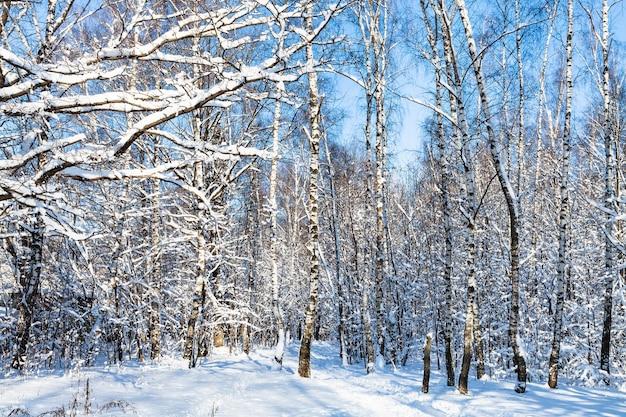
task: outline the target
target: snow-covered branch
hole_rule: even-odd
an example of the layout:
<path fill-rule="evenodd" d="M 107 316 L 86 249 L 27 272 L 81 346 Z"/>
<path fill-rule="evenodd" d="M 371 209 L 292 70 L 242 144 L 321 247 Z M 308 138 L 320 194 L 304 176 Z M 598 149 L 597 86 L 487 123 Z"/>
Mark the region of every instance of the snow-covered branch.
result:
<path fill-rule="evenodd" d="M 224 145 L 198 142 L 173 134 L 167 123 L 185 126 L 184 116 L 202 108 L 224 108 L 244 100 L 252 89 L 243 87 L 262 81 L 292 82 L 311 69 L 300 62 L 304 47 L 316 37 L 340 10 L 339 4 L 321 12 L 313 31 L 305 37 L 298 30 L 306 11 L 303 4 L 277 6 L 267 1 L 244 1 L 237 5 L 202 11 L 186 8 L 167 14 L 149 10 L 149 5 L 142 1 L 129 15 L 112 14 L 121 21 L 101 25 L 97 42 L 75 42 L 69 29 L 74 24 L 77 35 L 101 18 L 106 6 L 77 17 L 75 23 L 69 22 L 69 6 L 54 14 L 54 9 L 45 10 L 51 32 L 63 30 L 66 39 L 40 36 L 41 50 L 49 51 L 46 60 L 35 57 L 33 45 L 20 49 L 19 44 L 25 41 L 28 28 L 19 26 L 16 40 L 0 47 L 0 61 L 4 82 L 0 89 L 0 115 L 16 121 L 24 117 L 50 117 L 63 122 L 64 128 L 81 134 L 63 139 L 53 139 L 57 132 L 46 133 L 46 143 L 37 143 L 39 139 L 33 137 L 34 148 L 13 157 L 9 148 L 0 164 L 0 170 L 8 171 L 2 177 L 22 184 L 41 185 L 59 173 L 66 177 L 92 180 L 152 176 L 189 163 L 174 160 L 151 171 L 123 170 L 101 171 L 102 164 L 113 164 L 144 136 L 155 134 L 166 139 L 172 148 L 192 149 L 207 154 L 206 158 L 229 159 L 247 156 L 271 158 L 272 153 L 236 144 Z M 127 126 L 106 132 L 112 140 L 105 149 L 95 134 L 99 130 L 81 126 L 94 113 L 127 115 Z M 39 161 L 38 172 L 28 174 L 19 170 L 35 159 Z M 165 29 L 153 36 L 144 30 L 152 25 Z M 19 194 L 11 185 L 4 197 Z M 194 38 L 201 45 L 201 49 L 189 47 Z M 81 50 L 71 50 L 73 44 L 81 44 Z M 18 178 L 26 174 L 30 177 L 29 182 Z M 272 31 L 275 27 L 282 28 L 278 35 Z M 200 80 L 191 73 L 203 74 Z M 172 152 L 172 156 L 186 153 Z"/>

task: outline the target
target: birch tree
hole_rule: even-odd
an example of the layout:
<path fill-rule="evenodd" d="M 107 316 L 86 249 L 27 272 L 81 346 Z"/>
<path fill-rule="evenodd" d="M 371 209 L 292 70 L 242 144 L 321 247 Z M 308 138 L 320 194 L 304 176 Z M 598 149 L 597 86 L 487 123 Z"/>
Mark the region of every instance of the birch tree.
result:
<path fill-rule="evenodd" d="M 272 128 L 272 146 L 273 156 L 271 165 L 270 182 L 270 188 L 268 200 L 270 215 L 270 261 L 272 288 L 272 311 L 276 325 L 277 335 L 277 339 L 274 356 L 274 360 L 278 366 L 282 366 L 285 342 L 285 332 L 283 318 L 283 314 L 280 306 L 279 289 L 280 285 L 278 267 L 277 239 L 278 229 L 277 219 L 278 213 L 277 198 L 276 194 L 277 190 L 277 174 L 279 158 L 280 113 L 281 106 L 280 102 L 281 96 L 281 92 L 284 88 L 279 85 L 277 89 L 278 92 L 275 105 L 274 116 L 274 122 Z"/>
<path fill-rule="evenodd" d="M 560 348 L 563 332 L 564 284 L 566 277 L 566 269 L 568 265 L 568 256 L 567 252 L 568 246 L 569 210 L 569 189 L 571 133 L 572 93 L 572 64 L 573 12 L 573 0 L 569 0 L 567 8 L 568 12 L 566 55 L 566 91 L 565 114 L 563 133 L 562 148 L 559 223 L 559 241 L 557 275 L 557 297 L 555 309 L 553 338 L 549 364 L 549 374 L 548 385 L 552 388 L 557 388 L 560 354 Z"/>
<path fill-rule="evenodd" d="M 471 359 L 475 352 L 479 363 L 478 370 L 479 379 L 484 371 L 480 332 L 477 296 L 476 267 L 476 219 L 479 207 L 476 201 L 476 178 L 472 153 L 473 143 L 468 125 L 463 89 L 458 67 L 457 56 L 454 48 L 452 32 L 452 24 L 445 2 L 441 1 L 434 6 L 441 28 L 446 74 L 445 85 L 448 91 L 450 118 L 454 134 L 453 147 L 460 153 L 463 170 L 461 206 L 460 207 L 465 229 L 466 250 L 467 298 L 464 334 L 464 347 L 462 365 L 459 377 L 459 391 L 464 394 L 469 391 L 467 386 Z M 451 305 L 451 289 L 447 289 L 448 297 L 447 305 Z M 442 181 L 446 176 L 449 183 L 449 174 L 442 170 Z M 453 380 L 448 382 L 449 386 L 454 384 Z M 446 363 L 452 360 L 450 356 Z"/>
<path fill-rule="evenodd" d="M 391 31 L 389 27 L 390 4 L 386 1 L 376 2 L 367 0 L 357 2 L 354 9 L 361 37 L 358 47 L 363 48 L 358 54 L 357 70 L 360 76 L 351 78 L 363 89 L 365 97 L 365 148 L 368 173 L 367 184 L 371 201 L 366 202 L 366 211 L 373 216 L 376 239 L 373 251 L 373 257 L 370 261 L 374 267 L 374 280 L 377 342 L 378 354 L 381 359 L 395 362 L 396 348 L 391 346 L 397 342 L 390 339 L 388 318 L 392 312 L 384 309 L 391 309 L 390 296 L 388 273 L 388 248 L 386 236 L 388 231 L 386 207 L 387 147 L 387 90 L 391 43 Z M 373 367 L 368 367 L 368 372 L 372 371 Z M 366 306 L 364 298 L 362 309 Z M 367 256 L 371 256 L 368 251 Z"/>
<path fill-rule="evenodd" d="M 612 319 L 613 301 L 613 288 L 616 275 L 616 249 L 614 245 L 616 223 L 615 217 L 618 212 L 615 187 L 616 181 L 616 166 L 617 142 L 611 124 L 611 107 L 609 63 L 609 54 L 610 42 L 608 25 L 609 13 L 609 7 L 608 0 L 602 0 L 602 34 L 600 42 L 602 50 L 602 83 L 603 117 L 602 132 L 604 141 L 605 159 L 605 174 L 604 207 L 606 211 L 605 230 L 605 296 L 603 308 L 603 321 L 600 360 L 600 370 L 606 373 L 605 382 L 609 385 Z"/>
<path fill-rule="evenodd" d="M 160 216 L 160 191 L 159 189 L 160 183 L 157 179 L 152 182 L 152 192 L 151 196 L 152 210 L 152 221 L 150 225 L 150 232 L 152 252 L 149 255 L 146 268 L 149 275 L 150 291 L 149 290 L 150 313 L 149 317 L 150 353 L 150 359 L 155 360 L 159 358 L 161 354 L 161 280 L 162 276 L 161 261 L 162 261 Z"/>
<path fill-rule="evenodd" d="M 333 158 L 326 138 L 324 142 L 324 148 L 326 159 L 331 202 L 330 203 L 330 228 L 332 233 L 333 239 L 335 258 L 335 271 L 337 286 L 337 295 L 338 335 L 341 361 L 344 366 L 349 364 L 348 340 L 348 322 L 347 318 L 349 309 L 348 297 L 343 269 L 343 260 L 339 227 L 338 201 L 335 183 L 335 169 L 333 165 Z"/>
<path fill-rule="evenodd" d="M 368 25 L 375 23 L 368 20 L 367 8 L 368 2 L 360 2 L 356 4 L 359 8 L 357 13 L 364 50 L 364 57 L 365 65 L 363 77 L 363 85 L 366 103 L 364 131 L 365 135 L 366 181 L 367 193 L 365 207 L 365 215 L 369 217 L 374 213 L 372 207 L 374 200 L 373 185 L 374 159 L 372 148 L 372 116 L 374 112 L 374 89 L 372 51 L 373 47 Z M 370 284 L 369 273 L 371 269 L 373 251 L 369 243 L 365 248 L 365 264 L 362 289 L 361 306 L 362 321 L 365 334 L 366 352 L 366 373 L 372 373 L 375 369 L 376 351 L 372 334 L 369 300 L 370 294 Z M 369 219 L 365 225 L 370 225 Z"/>
<path fill-rule="evenodd" d="M 514 390 L 520 394 L 526 391 L 526 362 L 519 345 L 518 334 L 520 306 L 519 294 L 520 288 L 519 280 L 520 276 L 519 265 L 519 232 L 520 228 L 518 199 L 510 181 L 503 158 L 500 144 L 496 137 L 492 123 L 490 105 L 478 54 L 473 34 L 472 27 L 464 0 L 455 0 L 463 25 L 476 80 L 485 125 L 487 130 L 489 146 L 499 182 L 506 201 L 509 218 L 509 232 L 510 266 L 509 276 L 511 284 L 511 305 L 509 315 L 509 326 L 508 333 L 510 345 L 513 351 L 513 363 L 519 380 Z"/>
<path fill-rule="evenodd" d="M 318 87 L 318 79 L 316 71 L 311 71 L 307 74 L 309 87 L 309 125 L 306 132 L 309 142 L 309 188 L 308 192 L 309 202 L 309 237 L 308 248 L 310 257 L 309 270 L 309 282 L 310 286 L 306 309 L 303 335 L 299 355 L 298 372 L 301 377 L 309 378 L 311 374 L 310 356 L 317 306 L 317 300 L 319 288 L 320 263 L 319 256 L 319 221 L 318 204 L 319 194 L 318 187 L 320 142 L 321 136 L 320 123 L 321 99 Z M 314 67 L 313 32 L 313 4 L 309 2 L 307 6 L 307 16 L 305 20 L 306 33 L 309 40 L 306 46 L 306 58 L 309 69 Z"/>
<path fill-rule="evenodd" d="M 396 351 L 390 347 L 387 319 L 390 307 L 384 305 L 385 295 L 385 288 L 388 284 L 387 273 L 387 262 L 386 229 L 387 225 L 385 201 L 387 138 L 386 94 L 388 55 L 388 17 L 387 2 L 376 2 L 372 10 L 373 14 L 370 25 L 374 66 L 373 70 L 375 111 L 375 125 L 376 129 L 375 138 L 376 171 L 375 180 L 376 234 L 376 296 L 377 328 L 379 353 L 383 359 L 389 357 L 393 362 L 395 354 L 387 351 Z"/>
<path fill-rule="evenodd" d="M 451 210 L 449 158 L 445 136 L 443 117 L 441 113 L 443 109 L 443 95 L 444 85 L 454 86 L 456 82 L 452 69 L 455 64 L 453 61 L 449 28 L 443 2 L 437 4 L 431 3 L 440 24 L 443 39 L 445 63 L 442 63 L 439 55 L 438 32 L 432 27 L 428 18 L 427 3 L 422 0 L 421 5 L 431 50 L 430 58 L 435 69 L 436 91 L 436 107 L 441 110 L 436 114 L 440 172 L 441 170 L 441 188 L 445 243 L 443 274 L 444 286 L 444 341 L 447 381 L 447 386 L 454 386 L 455 382 L 452 345 L 452 272 L 453 266 Z M 454 113 L 456 98 L 449 92 L 452 110 Z M 447 81 L 443 81 L 447 73 Z M 448 71 L 444 72 L 445 67 Z"/>

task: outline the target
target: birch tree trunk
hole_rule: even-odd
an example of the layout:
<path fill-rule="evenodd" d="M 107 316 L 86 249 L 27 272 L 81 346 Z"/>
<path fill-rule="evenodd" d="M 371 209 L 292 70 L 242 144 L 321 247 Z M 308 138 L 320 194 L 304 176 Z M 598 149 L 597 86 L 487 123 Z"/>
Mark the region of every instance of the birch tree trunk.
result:
<path fill-rule="evenodd" d="M 428 333 L 424 348 L 424 366 L 422 388 L 422 393 L 429 393 L 429 385 L 431 369 L 431 362 L 430 355 L 432 343 L 432 336 Z"/>
<path fill-rule="evenodd" d="M 466 268 L 467 266 L 467 296 L 464 332 L 463 338 L 464 342 L 462 362 L 461 369 L 459 375 L 459 392 L 463 394 L 468 394 L 468 380 L 471 362 L 474 346 L 474 339 L 475 331 L 479 331 L 475 326 L 478 321 L 478 312 L 477 289 L 475 261 L 476 255 L 476 232 L 475 219 L 477 208 L 475 197 L 475 187 L 474 180 L 475 176 L 470 147 L 470 140 L 465 141 L 468 135 L 464 134 L 464 143 L 462 145 L 462 155 L 464 167 L 466 189 L 464 199 L 464 205 L 463 214 L 465 218 L 467 252 Z M 467 124 L 464 113 L 464 106 L 460 106 L 462 121 L 461 126 L 467 127 Z"/>
<path fill-rule="evenodd" d="M 153 216 L 151 226 L 151 240 L 152 252 L 148 258 L 148 265 L 147 269 L 149 276 L 151 289 L 150 293 L 150 305 L 149 328 L 151 350 L 150 357 L 153 360 L 159 359 L 161 351 L 161 322 L 160 318 L 161 312 L 161 284 L 162 272 L 161 268 L 160 215 L 159 201 L 160 197 L 160 181 L 154 178 L 152 194 Z"/>
<path fill-rule="evenodd" d="M 451 222 L 452 210 L 449 192 L 450 184 L 450 174 L 446 149 L 444 126 L 441 113 L 436 113 L 439 157 L 439 167 L 441 171 L 441 190 L 445 241 L 443 274 L 444 290 L 444 304 L 443 308 L 444 320 L 444 344 L 446 364 L 447 386 L 455 386 L 455 375 L 452 350 L 452 272 L 453 267 L 452 260 L 452 226 Z M 438 109 L 443 109 L 443 86 L 441 62 L 437 41 L 437 34 L 432 27 L 428 18 L 425 0 L 420 0 L 422 11 L 426 25 L 431 51 L 433 64 L 435 68 L 436 90 L 436 104 Z M 449 43 L 444 40 L 444 55 L 446 59 L 445 64 L 450 65 L 451 55 L 448 49 Z M 433 6 L 441 22 L 441 26 L 445 27 L 443 20 L 442 4 Z M 452 73 L 448 80 L 449 85 L 452 79 Z M 442 29 L 442 38 L 448 35 L 444 33 Z M 456 100 L 450 94 L 451 101 Z M 453 110 L 455 105 L 451 103 Z"/>
<path fill-rule="evenodd" d="M 474 329 L 477 313 L 477 288 L 474 259 L 476 250 L 475 237 L 475 227 L 473 219 L 467 219 L 468 237 L 468 257 L 467 296 L 467 300 L 465 318 L 464 337 L 463 338 L 464 342 L 462 362 L 459 378 L 459 392 L 463 394 L 468 394 L 468 379 L 473 351 L 474 335 Z"/>
<path fill-rule="evenodd" d="M 517 65 L 518 69 L 518 87 L 519 91 L 518 114 L 518 130 L 516 151 L 517 155 L 517 182 L 518 192 L 523 189 L 523 180 L 524 150 L 524 143 L 525 121 L 524 115 L 525 109 L 524 73 L 523 68 L 522 51 L 521 44 L 522 32 L 520 26 L 520 0 L 515 0 L 515 19 L 516 29 L 515 36 Z"/>
<path fill-rule="evenodd" d="M 0 34 L 5 35 L 5 30 L 8 19 L 12 1 L 8 0 L 8 1 L 3 2 L 1 6 L 0 6 L 2 10 L 0 14 Z M 5 77 L 4 73 L 2 69 L 0 69 L 0 88 L 5 87 Z"/>
<path fill-rule="evenodd" d="M 531 198 L 530 205 L 531 213 L 530 252 L 534 255 L 530 256 L 528 269 L 536 276 L 534 270 L 537 257 L 536 252 L 538 235 L 539 237 L 538 218 L 540 208 L 537 188 L 540 180 L 541 168 L 543 164 L 543 136 L 544 110 L 546 95 L 545 89 L 546 81 L 546 70 L 548 65 L 549 49 L 558 10 L 557 4 L 554 4 L 550 13 L 550 25 L 544 46 L 543 53 L 541 70 L 539 78 L 538 99 L 536 131 L 536 145 L 534 169 L 532 183 L 529 185 Z M 537 278 L 533 278 L 531 287 L 537 287 L 538 283 Z"/>
<path fill-rule="evenodd" d="M 387 317 L 384 304 L 385 294 L 385 285 L 387 281 L 386 241 L 385 237 L 386 223 L 385 192 L 387 134 L 386 129 L 386 106 L 385 99 L 386 87 L 387 47 L 386 43 L 387 9 L 386 0 L 371 6 L 371 31 L 374 59 L 373 78 L 375 87 L 374 89 L 376 138 L 375 143 L 376 166 L 375 185 L 376 227 L 376 257 L 375 270 L 377 327 L 379 355 L 386 359 L 389 342 L 388 338 Z"/>
<path fill-rule="evenodd" d="M 372 149 L 372 118 L 376 113 L 375 87 L 374 67 L 376 66 L 374 53 L 375 43 L 372 26 L 377 25 L 374 13 L 374 5 L 370 0 L 357 3 L 358 7 L 357 15 L 364 49 L 364 61 L 365 69 L 363 83 L 366 103 L 365 114 L 365 143 L 366 165 L 366 180 L 365 223 L 368 234 L 370 230 L 370 218 L 378 218 L 373 209 L 376 200 L 375 189 L 375 176 L 374 163 L 376 156 Z M 371 328 L 371 319 L 369 309 L 370 276 L 373 252 L 375 254 L 374 269 L 376 297 L 376 311 L 379 312 L 382 305 L 382 286 L 379 294 L 378 289 L 378 273 L 382 274 L 383 269 L 378 270 L 378 250 L 374 251 L 367 242 L 364 253 L 366 274 L 364 276 L 362 284 L 361 305 L 361 318 L 365 334 L 366 370 L 368 374 L 375 371 L 375 360 L 376 350 L 373 345 L 374 340 Z M 382 333 L 382 320 L 377 320 L 378 326 L 378 353 L 382 352 L 384 347 L 380 337 Z M 376 244 L 382 243 L 379 239 L 380 235 L 376 231 L 377 235 Z"/>
<path fill-rule="evenodd" d="M 604 379 L 606 384 L 610 385 L 610 357 L 613 297 L 613 288 L 616 275 L 616 250 L 612 241 L 615 235 L 616 195 L 615 187 L 616 175 L 616 141 L 611 132 L 610 98 L 609 81 L 609 44 L 608 15 L 609 9 L 608 0 L 602 0 L 602 53 L 603 57 L 602 70 L 603 124 L 605 159 L 605 182 L 604 203 L 606 211 L 605 250 L 605 297 L 603 309 L 604 313 L 600 360 L 600 370 L 605 373 Z"/>
<path fill-rule="evenodd" d="M 520 276 L 519 265 L 519 233 L 520 229 L 518 199 L 513 189 L 507 173 L 505 164 L 501 156 L 501 147 L 493 128 L 490 107 L 481 67 L 481 61 L 478 55 L 471 25 L 464 0 L 455 0 L 463 25 L 479 93 L 485 125 L 487 129 L 489 146 L 499 182 L 504 195 L 509 215 L 510 229 L 509 241 L 510 247 L 510 264 L 511 304 L 509 318 L 509 328 L 508 333 L 509 343 L 513 351 L 513 361 L 518 380 L 515 390 L 518 394 L 526 391 L 526 362 L 521 352 L 518 341 Z"/>
<path fill-rule="evenodd" d="M 364 330 L 366 355 L 365 361 L 366 373 L 369 374 L 375 372 L 375 352 L 371 327 L 371 320 L 369 310 L 369 291 L 366 287 L 362 289 L 361 302 L 361 318 Z"/>
<path fill-rule="evenodd" d="M 277 212 L 278 210 L 276 194 L 277 186 L 277 175 L 279 156 L 279 139 L 280 117 L 280 93 L 276 100 L 275 106 L 273 130 L 273 139 L 272 150 L 274 154 L 272 161 L 270 176 L 270 191 L 269 195 L 270 217 L 270 258 L 272 293 L 272 310 L 276 326 L 277 334 L 277 340 L 274 353 L 274 359 L 276 364 L 282 368 L 285 340 L 285 335 L 283 315 L 279 303 L 279 289 L 280 285 L 278 272 L 277 235 L 278 230 L 277 221 Z"/>
<path fill-rule="evenodd" d="M 197 323 L 204 302 L 206 287 L 206 268 L 207 260 L 206 245 L 207 245 L 204 233 L 204 219 L 207 211 L 203 208 L 197 211 L 195 243 L 196 248 L 195 281 L 195 285 L 191 303 L 191 309 L 187 324 L 185 343 L 183 358 L 189 360 L 189 368 L 195 367 L 197 355 L 196 349 L 197 339 L 196 331 Z M 203 190 L 204 172 L 202 162 L 197 162 L 194 167 L 194 185 L 198 190 Z"/>
<path fill-rule="evenodd" d="M 253 314 L 249 313 L 254 309 L 252 304 L 255 284 L 255 279 L 257 275 L 257 264 L 259 257 L 260 250 L 264 245 L 260 226 L 262 223 L 261 204 L 262 198 L 260 194 L 259 175 L 258 171 L 252 170 L 250 183 L 249 204 L 246 214 L 246 235 L 251 237 L 246 243 L 246 254 L 249 260 L 248 270 L 246 279 L 245 298 L 245 308 L 246 310 L 241 328 L 241 332 L 243 350 L 245 354 L 249 354 L 253 346 L 253 340 L 250 334 L 251 322 L 253 318 Z"/>
<path fill-rule="evenodd" d="M 39 293 L 45 228 L 40 214 L 37 213 L 29 216 L 30 223 L 21 243 L 22 249 L 16 260 L 18 268 L 20 292 L 19 316 L 15 341 L 16 348 L 12 360 L 11 367 L 21 371 L 26 367 L 27 359 L 28 345 Z"/>
<path fill-rule="evenodd" d="M 195 234 L 196 258 L 194 275 L 195 284 L 191 302 L 191 309 L 187 325 L 183 358 L 189 360 L 189 368 L 195 367 L 200 348 L 199 344 L 203 343 L 197 333 L 198 319 L 203 308 L 208 288 L 207 277 L 207 241 L 205 235 L 205 226 L 209 208 L 202 202 L 196 200 L 195 218 Z M 193 138 L 199 144 L 204 139 L 202 132 L 206 127 L 203 121 L 203 109 L 192 111 L 191 121 Z M 200 160 L 193 165 L 193 171 L 192 184 L 201 194 L 206 192 L 205 170 L 204 163 Z M 193 38 L 192 43 L 193 56 L 198 56 L 200 52 L 199 39 Z M 196 63 L 193 67 L 194 78 L 200 83 L 200 68 Z"/>
<path fill-rule="evenodd" d="M 474 329 L 474 351 L 476 364 L 476 376 L 479 381 L 486 374 L 485 367 L 485 356 L 482 333 L 482 327 L 480 322 L 479 305 L 479 297 L 476 293 L 476 304 L 475 309 L 473 331 Z"/>
<path fill-rule="evenodd" d="M 367 375 L 375 371 L 375 352 L 371 327 L 371 320 L 369 310 L 369 287 L 367 284 L 367 279 L 362 280 L 360 302 L 360 317 L 364 335 L 365 349 L 365 367 Z M 355 225 L 356 221 L 351 209 L 348 205 L 352 241 L 354 248 L 354 271 L 358 274 L 361 269 L 359 265 L 359 240 L 355 231 Z M 368 261 L 368 255 L 364 254 L 365 263 L 362 268 L 367 270 L 369 265 Z M 364 250 L 370 250 L 367 245 Z M 368 270 L 365 277 L 370 275 Z M 366 200 L 370 199 L 368 194 Z"/>
<path fill-rule="evenodd" d="M 343 266 L 341 250 L 341 243 L 339 233 L 339 220 L 337 206 L 337 196 L 335 186 L 335 172 L 327 140 L 324 141 L 327 162 L 331 196 L 331 213 L 332 217 L 331 222 L 331 232 L 332 230 L 336 262 L 336 266 L 335 270 L 337 283 L 337 305 L 339 322 L 338 327 L 338 333 L 340 348 L 340 356 L 342 361 L 342 365 L 347 366 L 349 362 L 346 343 L 347 339 L 346 334 L 347 330 L 346 309 L 346 299 L 345 282 L 343 272 Z"/>
<path fill-rule="evenodd" d="M 314 70 L 314 63 L 313 44 L 311 40 L 306 46 L 306 57 L 309 70 L 308 74 L 309 92 L 309 118 L 310 130 L 308 136 L 310 149 L 309 208 L 309 242 L 308 247 L 310 254 L 309 273 L 310 285 L 309 294 L 305 316 L 304 330 L 299 355 L 298 372 L 301 377 L 309 378 L 311 374 L 310 354 L 315 322 L 319 284 L 319 272 L 320 264 L 318 251 L 319 247 L 318 179 L 319 171 L 319 151 L 321 134 L 320 127 L 320 98 L 318 88 L 317 74 Z M 313 10 L 313 3 L 309 2 L 307 6 L 306 29 L 308 36 L 312 36 L 313 30 L 312 14 Z"/>
<path fill-rule="evenodd" d="M 566 52 L 566 101 L 562 149 L 559 224 L 559 240 L 557 274 L 557 288 L 552 347 L 549 362 L 548 384 L 550 388 L 556 388 L 558 383 L 560 349 L 563 332 L 564 286 L 568 261 L 568 255 L 567 251 L 569 238 L 568 232 L 569 224 L 569 185 L 570 163 L 571 124 L 572 102 L 572 59 L 573 17 L 573 0 L 568 0 L 568 22 Z"/>

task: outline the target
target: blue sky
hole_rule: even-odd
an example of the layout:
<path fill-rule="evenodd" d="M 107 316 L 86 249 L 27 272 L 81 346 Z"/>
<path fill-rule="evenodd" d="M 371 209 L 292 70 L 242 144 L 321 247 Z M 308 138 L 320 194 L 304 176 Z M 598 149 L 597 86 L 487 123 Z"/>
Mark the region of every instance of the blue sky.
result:
<path fill-rule="evenodd" d="M 394 124 L 389 132 L 390 145 L 389 153 L 394 155 L 393 164 L 397 166 L 404 166 L 414 160 L 419 152 L 423 150 L 421 139 L 422 134 L 422 126 L 426 118 L 432 114 L 431 110 L 405 100 L 395 100 L 400 107 L 392 119 Z M 341 78 L 338 83 L 338 87 L 343 109 L 347 113 L 341 141 L 345 143 L 351 143 L 356 141 L 360 145 L 363 135 L 363 99 L 362 92 L 351 82 Z M 406 81 L 402 87 L 402 93 L 413 96 L 425 101 L 432 101 L 431 84 L 430 76 L 418 73 L 414 79 Z M 614 40 L 626 43 L 626 3 L 622 1 L 614 5 L 610 13 L 610 27 Z"/>

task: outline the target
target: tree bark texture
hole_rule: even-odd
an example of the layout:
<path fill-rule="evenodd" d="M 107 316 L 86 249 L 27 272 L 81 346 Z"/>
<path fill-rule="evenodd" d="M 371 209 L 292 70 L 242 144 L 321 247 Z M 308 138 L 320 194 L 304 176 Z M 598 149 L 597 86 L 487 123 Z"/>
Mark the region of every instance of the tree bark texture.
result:
<path fill-rule="evenodd" d="M 13 369 L 22 370 L 26 367 L 28 352 L 28 346 L 39 293 L 45 227 L 42 217 L 38 213 L 34 213 L 29 216 L 30 223 L 22 238 L 21 251 L 17 258 L 20 288 L 19 316 L 15 341 L 15 350 L 11 365 Z"/>
<path fill-rule="evenodd" d="M 430 354 L 432 343 L 432 337 L 429 333 L 427 336 L 426 342 L 424 348 L 424 366 L 422 386 L 422 393 L 429 393 L 429 385 L 431 369 L 431 363 Z"/>
<path fill-rule="evenodd" d="M 279 294 L 280 282 L 278 269 L 277 248 L 278 241 L 277 234 L 278 227 L 277 222 L 278 209 L 276 192 L 277 186 L 277 174 L 279 158 L 279 139 L 280 117 L 281 106 L 279 97 L 276 101 L 275 106 L 273 132 L 273 143 L 272 150 L 274 154 L 272 161 L 270 176 L 270 192 L 269 196 L 270 222 L 270 258 L 271 272 L 272 294 L 272 310 L 276 327 L 277 335 L 277 340 L 274 353 L 274 359 L 276 364 L 282 368 L 285 340 L 285 333 L 283 316 L 279 302 Z"/>
<path fill-rule="evenodd" d="M 308 75 L 309 89 L 309 121 L 310 125 L 309 140 L 310 151 L 309 206 L 309 252 L 310 256 L 309 271 L 309 278 L 310 282 L 309 295 L 305 315 L 304 329 L 299 356 L 298 372 L 300 376 L 307 378 L 311 376 L 311 365 L 310 360 L 311 346 L 314 329 L 317 306 L 317 299 L 319 287 L 319 273 L 320 264 L 318 251 L 319 247 L 319 226 L 318 199 L 319 153 L 321 133 L 320 128 L 320 98 L 318 88 L 317 75 L 316 71 L 310 71 Z M 312 20 L 312 10 L 313 4 L 309 2 L 307 8 L 306 29 L 310 35 L 313 29 Z M 312 68 L 314 63 L 313 44 L 309 43 L 306 47 L 306 55 L 307 61 Z"/>
<path fill-rule="evenodd" d="M 384 303 L 387 280 L 387 260 L 386 253 L 387 249 L 385 236 L 386 226 L 386 213 L 385 200 L 387 128 L 385 95 L 386 91 L 386 68 L 387 64 L 386 37 L 385 33 L 387 14 L 385 1 L 376 4 L 373 10 L 372 34 L 374 59 L 374 86 L 376 139 L 375 143 L 376 167 L 375 205 L 376 209 L 376 300 L 377 326 L 379 353 L 383 359 L 388 357 L 389 342 L 387 320 L 387 314 Z"/>
<path fill-rule="evenodd" d="M 189 361 L 189 367 L 195 367 L 200 341 L 197 332 L 198 319 L 204 306 L 205 296 L 207 289 L 207 243 L 205 235 L 205 226 L 208 207 L 204 207 L 204 203 L 198 202 L 198 208 L 196 212 L 195 231 L 196 261 L 194 275 L 195 285 L 191 303 L 191 310 L 188 318 L 183 357 Z M 205 170 L 202 161 L 195 163 L 193 169 L 193 186 L 202 191 L 205 189 Z M 202 115 L 200 111 L 196 111 L 192 117 L 194 138 L 199 142 L 203 139 L 201 133 L 203 129 Z"/>
<path fill-rule="evenodd" d="M 473 263 L 468 265 L 467 292 L 467 301 L 465 317 L 465 324 L 463 338 L 463 352 L 462 363 L 459 378 L 459 392 L 463 394 L 468 394 L 468 380 L 473 352 L 474 325 L 477 306 L 477 293 L 475 273 L 475 268 Z M 474 259 L 475 255 L 475 249 L 474 232 L 472 229 L 468 235 L 472 239 L 468 239 L 468 259 Z M 470 227 L 473 229 L 473 222 Z"/>
<path fill-rule="evenodd" d="M 557 280 L 555 314 L 554 319 L 553 338 L 549 362 L 548 383 L 549 388 L 556 388 L 558 384 L 558 379 L 560 352 L 561 343 L 563 335 L 563 316 L 565 295 L 564 290 L 568 260 L 568 255 L 569 201 L 570 150 L 571 134 L 572 90 L 572 48 L 573 26 L 573 0 L 568 0 L 568 23 L 566 53 L 566 102 L 562 148 L 559 224 L 559 239 L 557 273 Z"/>
<path fill-rule="evenodd" d="M 600 370 L 605 373 L 605 383 L 610 385 L 610 357 L 613 299 L 613 288 L 616 275 L 616 250 L 612 241 L 615 234 L 616 223 L 614 218 L 617 214 L 615 185 L 616 181 L 616 164 L 617 144 L 611 130 L 611 121 L 609 71 L 609 41 L 608 18 L 609 7 L 608 0 L 602 0 L 602 51 L 603 55 L 602 78 L 603 114 L 603 129 L 605 156 L 605 186 L 604 201 L 606 213 L 605 238 L 605 297 L 603 309 L 604 315 L 602 333 L 600 361 Z"/>
<path fill-rule="evenodd" d="M 159 206 L 160 192 L 159 188 L 160 181 L 157 179 L 153 179 L 153 217 L 151 227 L 152 252 L 148 258 L 148 265 L 147 269 L 150 279 L 151 290 L 149 293 L 150 303 L 149 329 L 151 350 L 150 357 L 153 360 L 159 359 L 161 351 L 161 305 L 160 301 L 161 297 L 161 278 L 162 273 L 161 264 L 160 217 L 161 219 Z"/>

